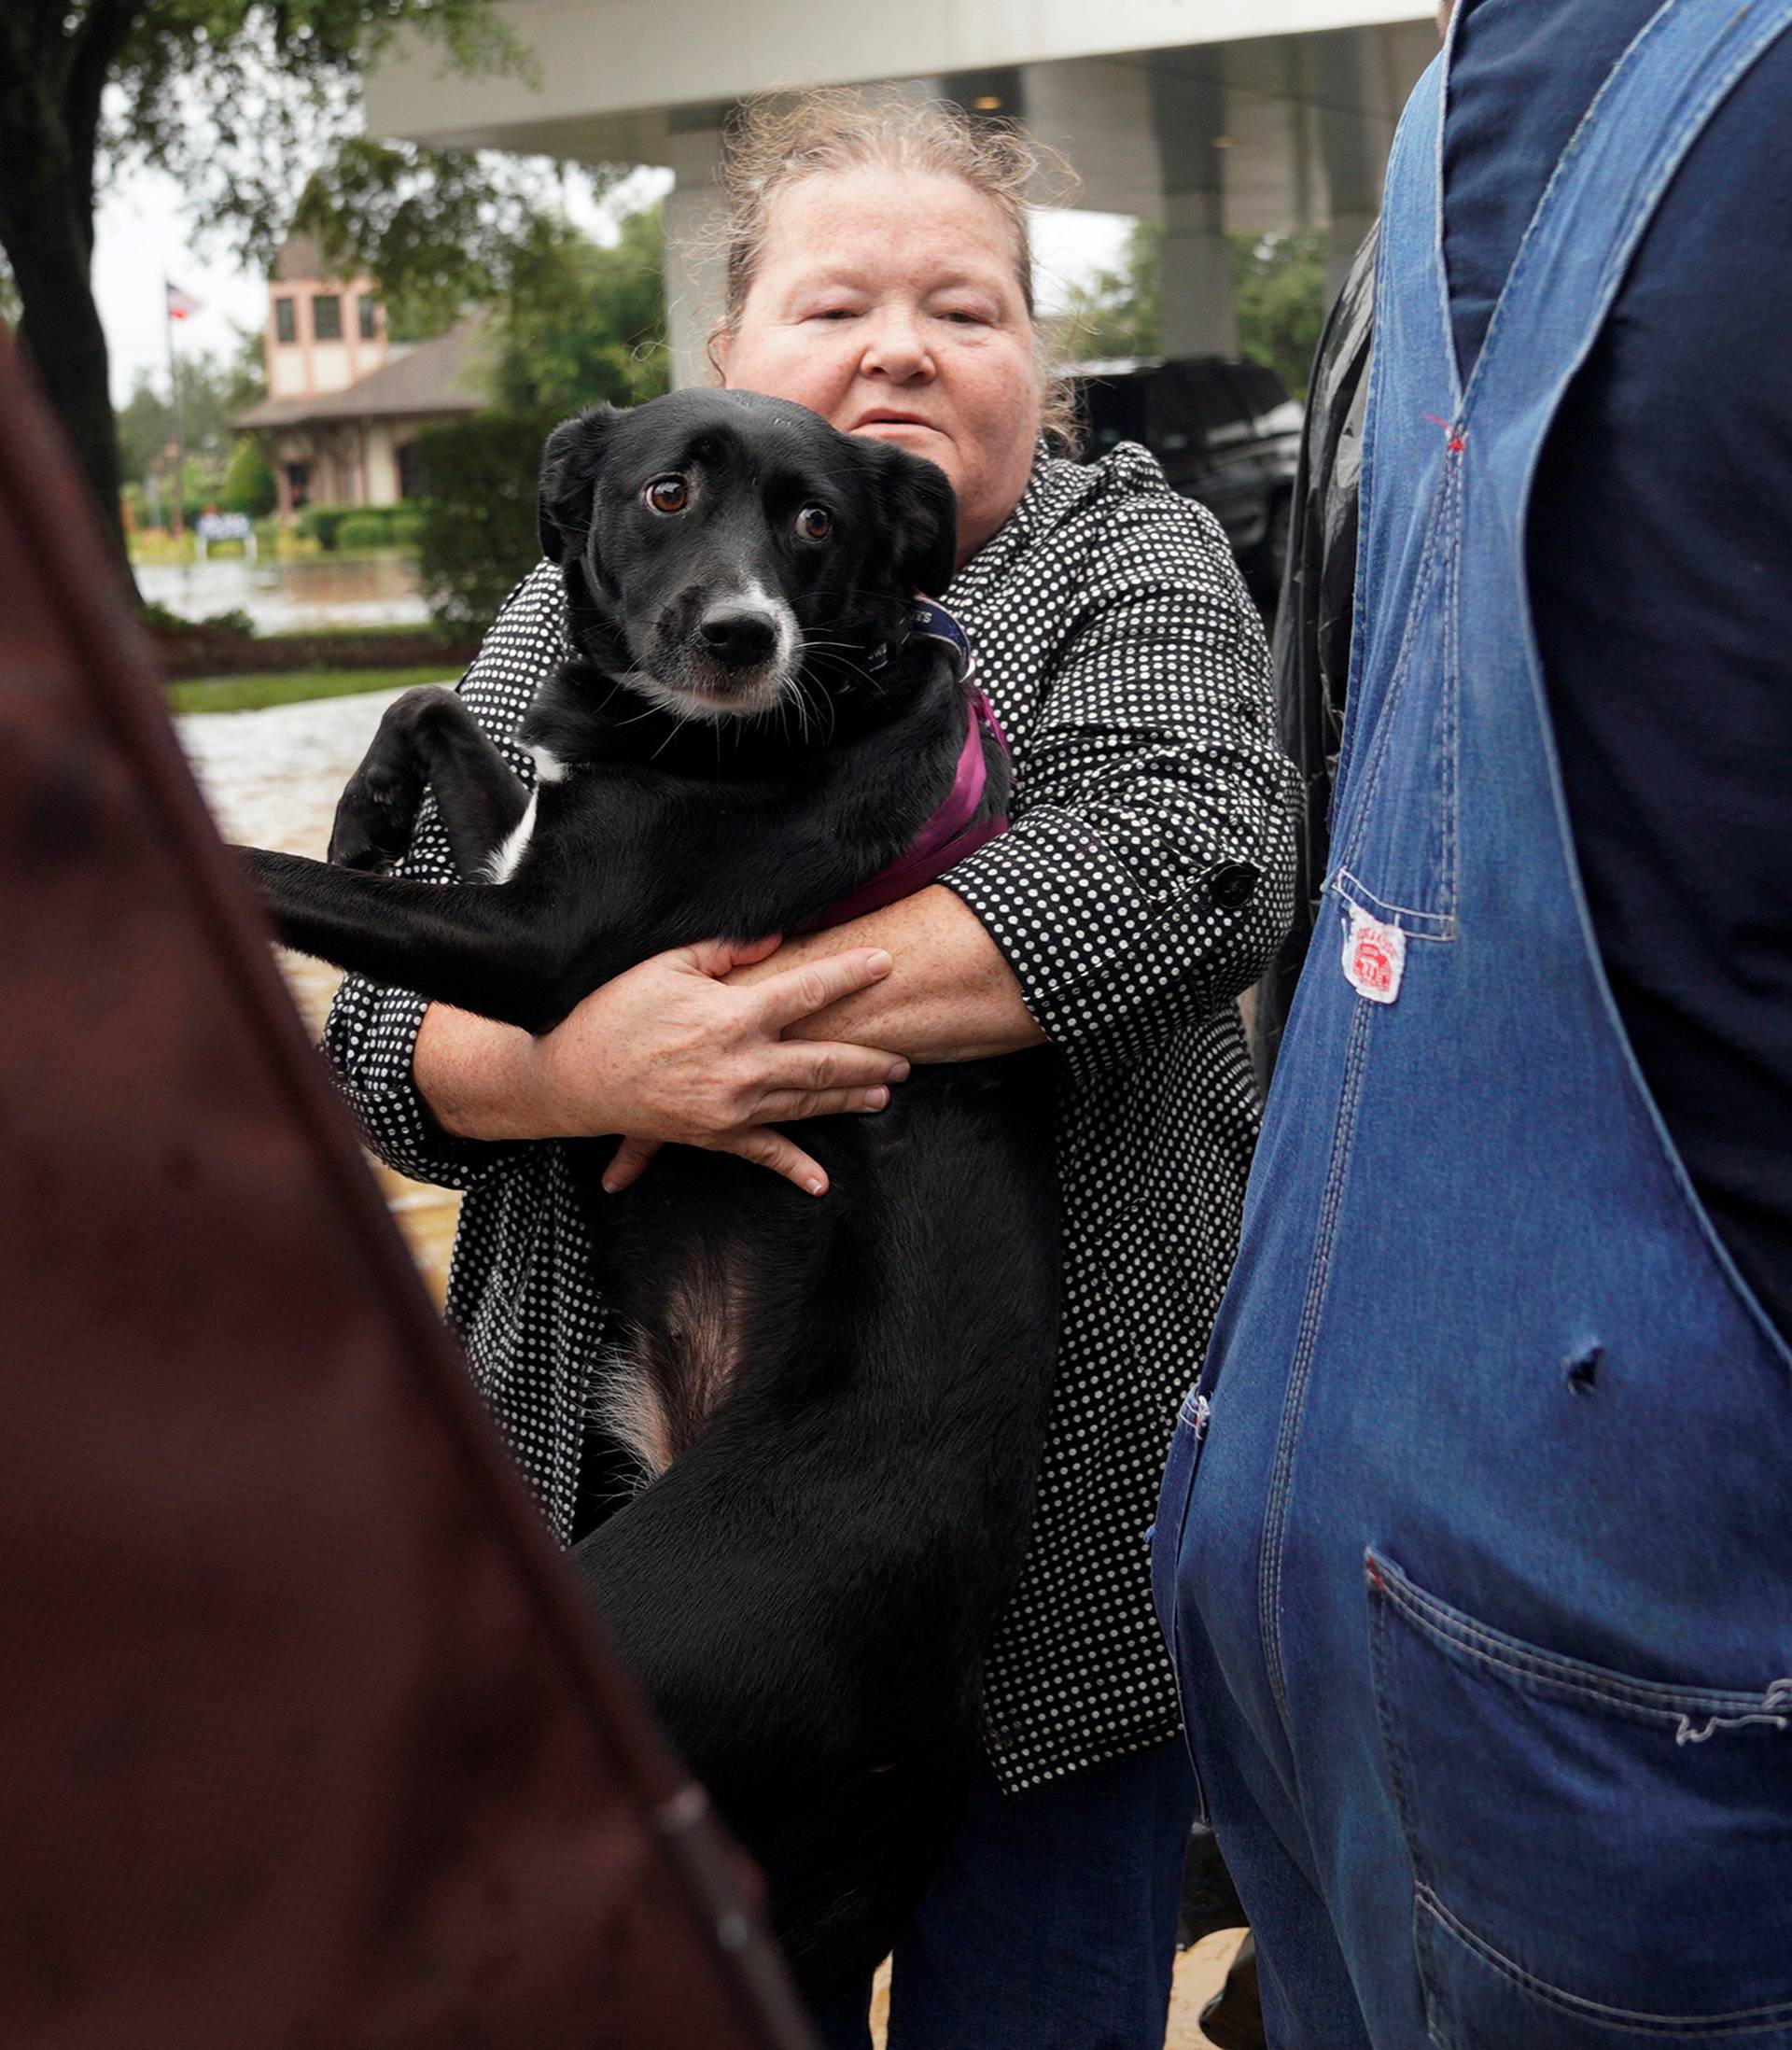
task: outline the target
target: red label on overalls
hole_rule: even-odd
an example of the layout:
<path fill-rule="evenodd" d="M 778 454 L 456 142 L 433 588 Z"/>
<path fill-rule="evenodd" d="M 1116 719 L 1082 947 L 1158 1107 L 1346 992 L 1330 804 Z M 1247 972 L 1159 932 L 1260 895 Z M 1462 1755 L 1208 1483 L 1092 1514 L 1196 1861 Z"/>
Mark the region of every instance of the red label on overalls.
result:
<path fill-rule="evenodd" d="M 1359 907 L 1353 906 L 1343 949 L 1343 967 L 1347 979 L 1359 994 L 1375 1003 L 1391 1004 L 1397 998 L 1404 969 L 1406 935 L 1399 928 L 1376 920 Z"/>

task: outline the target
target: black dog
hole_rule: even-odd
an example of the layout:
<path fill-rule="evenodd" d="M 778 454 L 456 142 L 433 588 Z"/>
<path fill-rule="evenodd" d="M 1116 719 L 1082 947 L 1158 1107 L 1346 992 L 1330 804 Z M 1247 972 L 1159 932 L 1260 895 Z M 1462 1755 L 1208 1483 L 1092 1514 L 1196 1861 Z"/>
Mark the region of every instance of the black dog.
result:
<path fill-rule="evenodd" d="M 1017 1572 L 1029 1522 L 1057 1339 L 1057 1215 L 1049 1054 L 917 1069 L 881 1116 L 816 1119 L 801 1130 L 833 1189 L 822 1202 L 730 1156 L 674 1146 L 623 1197 L 598 1193 L 609 1143 L 569 1146 L 587 1194 L 599 1285 L 629 1339 L 605 1370 L 599 1411 L 656 1477 L 575 1549 L 575 1563 L 692 1766 L 773 1877 L 774 1915 L 805 1992 L 819 1998 L 870 1970 L 912 1908 L 956 1816 L 975 1744 L 982 1656 Z M 889 445 L 839 434 L 799 406 L 744 395 L 681 393 L 626 414 L 605 408 L 558 428 L 546 448 L 540 495 L 542 546 L 564 566 L 573 653 L 539 696 L 521 730 L 539 770 L 530 795 L 452 692 L 421 690 L 396 701 L 340 806 L 328 865 L 259 850 L 248 857 L 287 943 L 385 982 L 541 1032 L 599 983 L 668 946 L 805 930 L 903 853 L 953 782 L 971 713 L 951 648 L 913 627 L 913 592 L 942 590 L 953 569 L 956 504 L 942 472 Z M 406 848 L 425 785 L 433 788 L 462 878 L 459 890 L 352 872 L 392 865 Z M 1006 753 L 987 743 L 985 812 L 1006 807 Z"/>

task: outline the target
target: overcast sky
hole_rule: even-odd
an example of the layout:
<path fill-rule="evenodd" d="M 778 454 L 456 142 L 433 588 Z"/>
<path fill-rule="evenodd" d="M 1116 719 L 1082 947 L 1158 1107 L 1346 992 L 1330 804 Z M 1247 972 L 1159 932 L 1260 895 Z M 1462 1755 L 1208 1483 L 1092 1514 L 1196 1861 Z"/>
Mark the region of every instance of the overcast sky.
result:
<path fill-rule="evenodd" d="M 164 316 L 163 279 L 172 281 L 201 305 L 201 312 L 178 324 L 175 342 L 183 354 L 234 350 L 234 327 L 261 330 L 266 314 L 266 282 L 218 253 L 203 259 L 193 252 L 175 182 L 161 174 L 144 172 L 121 182 L 103 197 L 97 218 L 93 274 L 95 294 L 107 339 L 114 401 L 124 402 L 141 368 L 152 372 L 158 389 L 166 391 L 167 322 Z M 1070 280 L 1116 259 L 1129 224 L 1119 217 L 1082 213 L 1034 216 L 1042 298 L 1050 311 Z M 642 204 L 669 184 L 669 174 L 647 171 L 629 182 L 628 196 Z M 602 223 L 586 208 L 584 224 L 600 232 Z"/>

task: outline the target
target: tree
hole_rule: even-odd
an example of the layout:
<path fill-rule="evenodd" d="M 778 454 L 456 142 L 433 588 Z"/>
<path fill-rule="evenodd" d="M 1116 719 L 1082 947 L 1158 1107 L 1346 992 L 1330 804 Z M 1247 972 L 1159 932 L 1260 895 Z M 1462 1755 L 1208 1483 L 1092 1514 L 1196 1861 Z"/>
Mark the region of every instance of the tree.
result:
<path fill-rule="evenodd" d="M 90 284 L 96 181 L 100 164 L 155 163 L 177 176 L 199 231 L 230 232 L 245 258 L 270 261 L 313 167 L 309 225 L 331 253 L 366 257 L 390 298 L 431 305 L 494 268 L 506 236 L 531 209 L 528 175 L 462 153 L 383 148 L 353 135 L 362 66 L 401 25 L 431 38 L 460 69 L 518 67 L 522 59 L 488 0 L 7 0 L 0 7 L 0 243 L 19 295 L 19 330 L 110 531 L 123 569 L 119 457 L 107 384 L 106 344 Z"/>
<path fill-rule="evenodd" d="M 559 419 L 601 400 L 634 404 L 667 389 L 669 376 L 664 292 L 662 209 L 656 205 L 623 216 L 613 247 L 592 242 L 562 218 L 541 216 L 515 255 L 499 324 L 492 395 L 499 409 Z"/>
<path fill-rule="evenodd" d="M 1161 348 L 1161 225 L 1141 219 L 1132 225 L 1120 266 L 1098 271 L 1073 288 L 1059 321 L 1058 354 L 1070 360 L 1092 360 L 1157 355 Z"/>
<path fill-rule="evenodd" d="M 1276 371 L 1292 391 L 1304 398 L 1327 305 L 1325 275 L 1325 236 L 1312 232 L 1234 237 L 1235 286 L 1241 354 Z"/>
<path fill-rule="evenodd" d="M 491 375 L 493 408 L 469 420 L 430 430 L 415 443 L 427 512 L 419 544 L 419 578 L 436 618 L 453 628 L 479 628 L 489 623 L 506 594 L 538 559 L 536 481 L 544 437 L 559 420 L 599 401 L 636 404 L 665 389 L 668 380 L 660 218 L 657 206 L 624 218 L 614 247 L 591 243 L 561 219 L 540 218 L 513 262 L 511 284 L 498 314 Z"/>
<path fill-rule="evenodd" d="M 1325 309 L 1324 236 L 1309 232 L 1231 236 L 1239 354 L 1274 369 L 1295 393 L 1304 394 Z M 1060 321 L 1060 353 L 1071 360 L 1157 355 L 1162 352 L 1162 230 L 1155 221 L 1135 222 L 1121 264 L 1097 272 L 1073 290 Z"/>
<path fill-rule="evenodd" d="M 232 357 L 201 354 L 177 358 L 182 439 L 186 454 L 203 469 L 221 473 L 234 439 L 229 420 L 265 396 L 264 355 L 260 334 L 243 334 Z M 150 372 L 137 372 L 130 399 L 116 415 L 121 475 L 126 482 L 144 482 L 174 437 L 175 409 Z"/>
<path fill-rule="evenodd" d="M 278 498 L 276 478 L 259 442 L 247 435 L 238 438 L 225 471 L 219 497 L 225 510 L 263 517 L 273 512 Z"/>

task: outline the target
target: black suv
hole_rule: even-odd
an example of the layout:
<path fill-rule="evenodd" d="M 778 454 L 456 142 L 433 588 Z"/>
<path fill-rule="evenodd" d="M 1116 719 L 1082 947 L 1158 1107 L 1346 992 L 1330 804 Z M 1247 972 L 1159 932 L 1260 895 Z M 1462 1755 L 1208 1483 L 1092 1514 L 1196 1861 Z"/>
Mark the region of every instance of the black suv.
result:
<path fill-rule="evenodd" d="M 1208 506 L 1218 518 L 1260 603 L 1274 604 L 1286 555 L 1291 500 L 1302 417 L 1301 409 L 1274 372 L 1254 362 L 1215 358 L 1182 359 L 1126 358 L 1071 366 L 1090 457 L 1099 457 L 1123 439 L 1141 442 L 1158 458 L 1172 487 Z"/>

